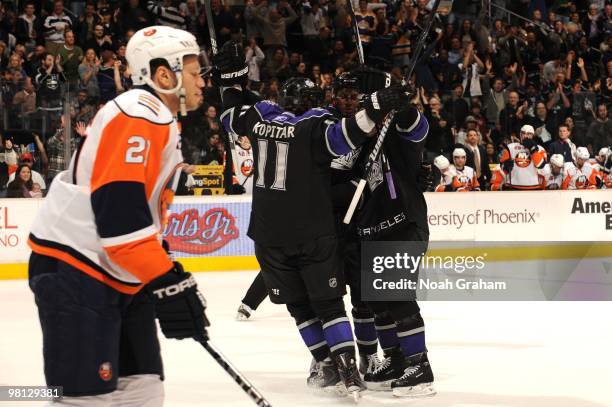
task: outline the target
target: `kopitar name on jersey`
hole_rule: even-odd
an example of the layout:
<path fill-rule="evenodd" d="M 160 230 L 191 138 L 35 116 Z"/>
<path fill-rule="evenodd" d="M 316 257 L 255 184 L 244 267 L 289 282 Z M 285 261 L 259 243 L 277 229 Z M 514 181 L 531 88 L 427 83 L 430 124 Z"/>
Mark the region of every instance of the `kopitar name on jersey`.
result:
<path fill-rule="evenodd" d="M 253 130 L 254 133 L 260 136 L 268 138 L 284 139 L 285 138 L 294 138 L 294 133 L 295 127 L 291 126 L 278 126 L 262 123 L 264 122 L 259 122 L 254 125 Z"/>

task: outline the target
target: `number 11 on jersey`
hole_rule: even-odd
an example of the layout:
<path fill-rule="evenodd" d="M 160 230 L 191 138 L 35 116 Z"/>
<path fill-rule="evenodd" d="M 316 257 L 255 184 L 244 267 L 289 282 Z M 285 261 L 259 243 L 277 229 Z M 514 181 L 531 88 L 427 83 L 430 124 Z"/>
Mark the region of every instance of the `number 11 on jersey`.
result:
<path fill-rule="evenodd" d="M 289 147 L 289 143 L 279 141 L 275 141 L 276 149 L 276 157 L 272 158 L 272 164 L 275 167 L 274 180 L 269 189 L 284 191 L 286 190 L 285 186 L 287 170 L 287 163 Z M 258 162 L 257 166 L 258 172 L 258 176 L 255 185 L 262 188 L 266 188 L 265 177 L 265 170 L 267 162 L 268 148 L 268 140 L 262 139 L 258 139 Z"/>

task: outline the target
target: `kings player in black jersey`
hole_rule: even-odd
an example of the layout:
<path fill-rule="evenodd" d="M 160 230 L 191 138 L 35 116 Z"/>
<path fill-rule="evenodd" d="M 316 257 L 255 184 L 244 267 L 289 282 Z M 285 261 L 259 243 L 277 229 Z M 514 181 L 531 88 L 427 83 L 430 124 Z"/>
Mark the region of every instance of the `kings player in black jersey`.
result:
<path fill-rule="evenodd" d="M 432 388 L 433 376 L 426 353 L 423 321 L 416 301 L 370 302 L 366 306 L 360 299 L 360 246 L 352 240 L 353 233 L 357 236 L 356 241 L 403 241 L 420 242 L 421 250 L 426 248 L 429 237 L 422 179 L 427 178 L 422 167 L 422 153 L 428 130 L 427 120 L 414 106 L 407 104 L 395 116 L 383 145 L 382 152 L 368 179 L 368 186 L 351 224 L 346 227 L 343 240 L 346 275 L 350 285 L 356 336 L 362 355 L 376 351 L 375 335 L 384 351 L 386 358 L 377 369 L 366 373 L 364 377 L 369 390 L 392 390 L 395 396 L 420 396 L 436 394 Z M 373 69 L 362 67 L 351 73 L 339 76 L 335 97 L 335 105 L 342 116 L 352 113 L 347 106 L 360 93 L 369 93 L 390 85 L 387 73 Z M 334 198 L 338 210 L 347 208 L 355 188 L 355 176 L 360 177 L 374 143 L 374 139 L 359 149 L 333 161 L 332 165 L 335 169 Z M 376 328 L 372 330 L 372 309 Z M 352 81 L 358 85 L 348 86 Z"/>
<path fill-rule="evenodd" d="M 347 153 L 365 142 L 377 123 L 390 111 L 406 104 L 409 98 L 402 87 L 381 90 L 370 96 L 364 108 L 351 117 L 339 120 L 326 109 L 317 108 L 321 103 L 322 91 L 309 80 L 302 78 L 290 78 L 282 87 L 278 104 L 267 101 L 258 101 L 246 110 L 243 105 L 252 103 L 241 86 L 245 82 L 248 70 L 241 44 L 228 41 L 214 58 L 219 82 L 224 87 L 222 123 L 227 132 L 249 137 L 254 150 L 255 163 L 253 201 L 248 236 L 255 241 L 255 251 L 271 301 L 285 305 L 295 320 L 303 340 L 317 361 L 329 360 L 334 364 L 347 390 L 355 395 L 365 387 L 357 369 L 352 331 L 343 305 L 344 283 L 339 262 L 331 195 L 330 161 Z"/>

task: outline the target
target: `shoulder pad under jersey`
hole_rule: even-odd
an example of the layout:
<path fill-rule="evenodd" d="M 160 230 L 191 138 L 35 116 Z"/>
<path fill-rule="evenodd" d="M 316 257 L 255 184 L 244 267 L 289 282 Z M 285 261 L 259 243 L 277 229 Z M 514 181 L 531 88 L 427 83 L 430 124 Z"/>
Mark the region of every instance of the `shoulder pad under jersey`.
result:
<path fill-rule="evenodd" d="M 156 124 L 170 124 L 173 120 L 172 114 L 165 104 L 153 94 L 143 89 L 133 89 L 118 96 L 113 101 L 123 113 L 130 117 L 141 118 Z"/>

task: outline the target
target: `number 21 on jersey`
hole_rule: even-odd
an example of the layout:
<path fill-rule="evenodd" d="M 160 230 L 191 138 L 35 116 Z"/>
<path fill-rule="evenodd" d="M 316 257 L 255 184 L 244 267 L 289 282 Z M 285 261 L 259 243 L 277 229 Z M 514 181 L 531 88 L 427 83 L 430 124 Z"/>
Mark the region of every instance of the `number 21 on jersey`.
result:
<path fill-rule="evenodd" d="M 125 158 L 125 163 L 136 164 L 140 164 L 145 163 L 148 156 L 150 144 L 148 140 L 145 140 L 142 136 L 138 136 L 134 135 L 136 136 L 131 136 L 128 140 L 128 147 L 126 151 Z"/>
<path fill-rule="evenodd" d="M 279 141 L 275 141 L 276 153 L 276 157 L 271 164 L 275 166 L 274 176 L 274 180 L 270 188 L 275 190 L 286 191 L 285 187 L 287 170 L 287 163 L 289 148 L 289 143 Z M 265 177 L 265 170 L 268 157 L 268 140 L 262 139 L 258 139 L 258 161 L 257 165 L 258 175 L 255 185 L 262 188 L 266 188 Z"/>

